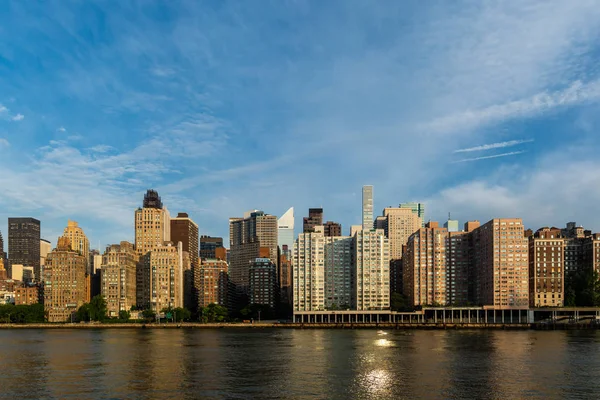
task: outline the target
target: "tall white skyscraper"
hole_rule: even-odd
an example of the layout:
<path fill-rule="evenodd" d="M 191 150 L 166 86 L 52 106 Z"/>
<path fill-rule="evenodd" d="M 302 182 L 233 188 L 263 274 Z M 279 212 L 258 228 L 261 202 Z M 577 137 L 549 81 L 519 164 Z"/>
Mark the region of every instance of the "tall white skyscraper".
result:
<path fill-rule="evenodd" d="M 288 252 L 290 255 L 293 248 L 294 240 L 294 225 L 295 221 L 294 216 L 294 208 L 290 207 L 278 220 L 278 244 L 283 252 L 284 245 L 287 245 Z"/>
<path fill-rule="evenodd" d="M 368 231 L 374 228 L 373 219 L 373 185 L 364 185 L 362 191 L 362 228 Z"/>

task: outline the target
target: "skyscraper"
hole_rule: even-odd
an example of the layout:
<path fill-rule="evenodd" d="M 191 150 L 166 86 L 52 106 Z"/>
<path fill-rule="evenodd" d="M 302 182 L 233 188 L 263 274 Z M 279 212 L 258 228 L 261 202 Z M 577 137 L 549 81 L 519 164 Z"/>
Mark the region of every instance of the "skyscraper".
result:
<path fill-rule="evenodd" d="M 170 307 L 175 308 L 184 306 L 183 257 L 182 243 L 175 247 L 169 242 L 165 245 L 155 247 L 144 255 L 141 261 L 143 267 L 141 268 L 142 274 L 141 280 L 142 286 L 142 291 L 138 288 L 137 292 L 138 296 L 138 306 L 158 312 Z M 140 282 L 139 277 L 137 282 Z"/>
<path fill-rule="evenodd" d="M 390 308 L 390 267 L 389 244 L 388 240 L 385 236 L 383 231 L 374 229 L 368 230 L 363 230 L 355 233 L 354 240 L 354 245 L 353 292 L 353 305 L 356 310 L 384 310 Z"/>
<path fill-rule="evenodd" d="M 40 265 L 43 267 L 45 265 L 47 256 L 52 250 L 52 247 L 50 242 L 44 239 L 40 239 Z"/>
<path fill-rule="evenodd" d="M 418 230 L 410 236 L 402 259 L 403 273 L 404 294 L 408 297 L 410 306 L 435 305 L 447 306 L 447 296 L 447 289 L 446 285 L 448 232 L 446 228 L 440 228 L 437 222 L 429 222 L 426 227 Z"/>
<path fill-rule="evenodd" d="M 248 283 L 250 262 L 261 256 L 260 248 L 268 248 L 268 257 L 275 263 L 277 262 L 278 234 L 278 226 L 277 217 L 267 214 L 262 211 L 247 212 L 248 218 L 230 218 L 230 279 L 238 288 L 243 293 L 248 294 Z"/>
<path fill-rule="evenodd" d="M 279 298 L 279 286 L 277 278 L 277 267 L 274 262 L 267 258 L 257 258 L 250 263 L 249 272 L 249 300 L 251 304 L 256 304 L 267 305 L 273 308 L 278 304 Z"/>
<path fill-rule="evenodd" d="M 148 190 L 144 197 L 143 206 L 135 211 L 135 245 L 137 253 L 140 257 L 157 246 L 162 246 L 164 242 L 170 241 L 170 216 L 168 210 L 164 207 L 160 197 L 156 191 L 152 190 Z"/>
<path fill-rule="evenodd" d="M 309 213 L 308 217 L 303 217 L 303 232 L 312 232 L 316 226 L 320 226 L 323 225 L 323 208 L 309 208 Z"/>
<path fill-rule="evenodd" d="M 370 230 L 374 228 L 373 203 L 373 185 L 364 185 L 362 191 L 362 226 L 363 230 Z"/>
<path fill-rule="evenodd" d="M 129 311 L 132 306 L 136 305 L 136 272 L 138 257 L 133 244 L 123 241 L 118 244 L 114 244 L 107 247 L 102 259 L 101 268 L 101 293 L 104 297 L 107 303 L 108 315 L 111 317 L 118 317 L 120 311 Z"/>
<path fill-rule="evenodd" d="M 8 225 L 9 232 L 8 243 L 8 251 L 10 261 L 7 270 L 10 277 L 12 273 L 11 264 L 20 264 L 26 266 L 33 266 L 35 275 L 39 280 L 40 274 L 40 221 L 36 219 L 26 217 L 24 218 L 8 218 Z"/>
<path fill-rule="evenodd" d="M 284 244 L 291 251 L 294 241 L 294 226 L 295 222 L 294 215 L 294 208 L 290 207 L 278 220 L 278 246 L 283 250 Z"/>
<path fill-rule="evenodd" d="M 63 236 L 59 238 L 56 249 L 48 254 L 44 271 L 44 306 L 47 313 L 49 322 L 65 322 L 74 317 L 78 308 L 87 301 L 86 290 L 86 257 L 79 252 L 72 249 L 69 238 Z M 39 250 L 39 237 L 36 244 Z"/>
<path fill-rule="evenodd" d="M 390 260 L 396 260 L 402 257 L 403 246 L 407 244 L 408 239 L 411 235 L 422 227 L 422 221 L 420 217 L 409 208 L 385 208 L 383 212 L 384 217 L 387 219 L 384 225 L 385 227 L 385 234 L 389 241 L 390 253 Z"/>
<path fill-rule="evenodd" d="M 340 223 L 335 222 L 331 221 L 327 221 L 323 226 L 324 226 L 324 235 L 327 236 L 331 237 L 342 236 L 342 227 Z"/>
<path fill-rule="evenodd" d="M 68 225 L 64 228 L 63 236 L 68 238 L 70 241 L 72 250 L 78 252 L 85 257 L 86 261 L 86 272 L 89 276 L 93 273 L 92 268 L 92 263 L 90 259 L 90 246 L 89 241 L 87 237 L 81 227 L 79 227 L 77 222 L 75 221 L 68 220 Z"/>
<path fill-rule="evenodd" d="M 425 204 L 416 202 L 410 202 L 406 203 L 401 203 L 398 208 L 405 208 L 409 209 L 421 219 L 423 228 L 425 225 Z"/>
<path fill-rule="evenodd" d="M 228 307 L 228 300 L 227 296 L 228 290 L 228 265 L 226 261 L 217 259 L 203 259 L 200 260 L 199 273 L 194 275 L 195 280 L 194 285 L 198 292 L 197 303 L 197 309 L 199 310 L 211 304 L 216 304 L 224 307 Z"/>
<path fill-rule="evenodd" d="M 213 259 L 217 258 L 216 255 L 216 248 L 223 248 L 223 238 L 219 237 L 213 237 L 205 235 L 200 236 L 200 254 L 199 254 L 202 259 Z"/>
<path fill-rule="evenodd" d="M 183 251 L 187 252 L 190 254 L 192 266 L 196 264 L 199 252 L 199 232 L 198 225 L 191 219 L 189 217 L 187 213 L 178 213 L 177 218 L 171 218 L 170 227 L 171 240 L 175 245 L 179 242 L 182 242 Z"/>

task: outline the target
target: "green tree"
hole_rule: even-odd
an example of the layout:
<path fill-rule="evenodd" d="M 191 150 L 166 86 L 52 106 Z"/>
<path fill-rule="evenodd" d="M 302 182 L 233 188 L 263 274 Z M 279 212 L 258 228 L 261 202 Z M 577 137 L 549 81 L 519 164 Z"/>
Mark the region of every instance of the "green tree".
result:
<path fill-rule="evenodd" d="M 221 322 L 225 322 L 228 318 L 228 311 L 225 307 L 212 303 L 207 306 L 202 308 L 200 318 L 202 322 L 208 323 Z"/>
<path fill-rule="evenodd" d="M 90 308 L 90 316 L 92 320 L 97 321 L 104 321 L 107 317 L 107 305 L 105 300 L 102 295 L 98 295 L 93 298 L 89 304 Z"/>
<path fill-rule="evenodd" d="M 125 310 L 121 310 L 119 313 L 119 319 L 123 321 L 129 321 L 131 317 L 131 313 Z"/>
<path fill-rule="evenodd" d="M 142 316 L 147 322 L 151 322 L 155 320 L 156 316 L 156 313 L 152 310 L 148 309 L 142 311 Z"/>
<path fill-rule="evenodd" d="M 86 303 L 79 307 L 77 311 L 76 316 L 79 321 L 90 321 L 91 319 L 91 315 L 90 304 Z"/>
<path fill-rule="evenodd" d="M 403 312 L 407 312 L 412 311 L 412 307 L 410 307 L 409 302 L 407 297 L 399 293 L 395 292 L 391 294 L 390 303 L 391 309 L 392 311 Z"/>
<path fill-rule="evenodd" d="M 177 307 L 179 308 L 166 307 L 161 310 L 161 313 L 164 313 L 169 316 L 167 318 L 175 322 L 189 321 L 191 317 L 191 312 L 185 308 Z"/>

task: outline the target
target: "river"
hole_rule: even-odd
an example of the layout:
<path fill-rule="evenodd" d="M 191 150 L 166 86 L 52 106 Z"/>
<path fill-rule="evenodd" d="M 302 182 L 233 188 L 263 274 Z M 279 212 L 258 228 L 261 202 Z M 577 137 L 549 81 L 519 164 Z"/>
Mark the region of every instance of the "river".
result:
<path fill-rule="evenodd" d="M 573 398 L 590 399 L 600 397 L 600 331 L 421 331 L 245 329 L 148 329 L 20 330 L 0 330 L 0 398 L 110 399 L 177 399 L 412 399 L 425 398 L 470 399 Z"/>

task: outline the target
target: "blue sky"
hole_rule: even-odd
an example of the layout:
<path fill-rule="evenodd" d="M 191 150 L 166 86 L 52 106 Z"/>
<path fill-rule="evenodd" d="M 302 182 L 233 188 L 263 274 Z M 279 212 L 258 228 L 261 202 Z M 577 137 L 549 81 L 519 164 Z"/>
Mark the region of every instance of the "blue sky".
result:
<path fill-rule="evenodd" d="M 444 221 L 449 211 L 458 220 L 522 217 L 530 228 L 576 221 L 596 231 L 600 230 L 600 52 L 600 8 L 596 1 L 445 2 L 447 1 L 194 1 L 2 2 L 0 11 L 0 226 L 5 234 L 8 216 L 33 216 L 42 220 L 42 236 L 55 243 L 69 218 L 79 221 L 95 247 L 133 238 L 133 213 L 147 188 L 157 188 L 172 215 L 185 210 L 198 223 L 202 234 L 228 236 L 228 219 L 254 207 L 279 216 L 294 205 L 298 224 L 310 206 L 324 206 L 326 219 L 341 222 L 346 232 L 351 224 L 360 223 L 361 185 L 373 183 L 377 214 L 383 207 L 409 201 L 426 201 L 428 218 Z"/>

